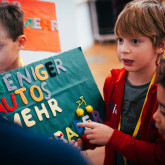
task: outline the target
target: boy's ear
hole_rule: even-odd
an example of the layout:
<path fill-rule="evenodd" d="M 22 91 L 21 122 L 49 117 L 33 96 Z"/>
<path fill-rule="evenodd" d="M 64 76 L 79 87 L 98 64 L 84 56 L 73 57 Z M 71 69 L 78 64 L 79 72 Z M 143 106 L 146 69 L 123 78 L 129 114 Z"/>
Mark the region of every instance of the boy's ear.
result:
<path fill-rule="evenodd" d="M 162 54 L 164 52 L 165 48 L 165 40 L 163 40 L 163 41 L 157 49 L 157 54 Z"/>
<path fill-rule="evenodd" d="M 18 50 L 22 50 L 24 47 L 26 43 L 26 36 L 24 35 L 20 35 L 17 39 L 18 46 Z"/>

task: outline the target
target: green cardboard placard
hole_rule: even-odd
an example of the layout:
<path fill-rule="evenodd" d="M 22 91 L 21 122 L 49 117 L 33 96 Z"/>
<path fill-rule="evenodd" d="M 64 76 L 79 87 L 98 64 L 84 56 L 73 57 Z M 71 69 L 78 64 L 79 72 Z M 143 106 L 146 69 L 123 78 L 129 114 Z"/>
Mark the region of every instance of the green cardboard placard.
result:
<path fill-rule="evenodd" d="M 83 134 L 84 128 L 77 127 L 77 122 L 87 122 L 89 119 L 93 121 L 100 122 L 105 121 L 105 106 L 103 100 L 82 52 L 81 48 L 77 48 L 54 56 L 22 67 L 5 73 L 0 75 L 0 115 L 22 126 L 35 131 L 46 134 L 53 138 L 59 130 L 62 134 L 63 138 L 70 141 L 77 138 Z M 84 113 L 81 117 L 76 114 L 77 108 L 83 109 Z M 86 105 L 90 105 L 93 107 L 93 111 L 89 113 L 85 109 Z"/>

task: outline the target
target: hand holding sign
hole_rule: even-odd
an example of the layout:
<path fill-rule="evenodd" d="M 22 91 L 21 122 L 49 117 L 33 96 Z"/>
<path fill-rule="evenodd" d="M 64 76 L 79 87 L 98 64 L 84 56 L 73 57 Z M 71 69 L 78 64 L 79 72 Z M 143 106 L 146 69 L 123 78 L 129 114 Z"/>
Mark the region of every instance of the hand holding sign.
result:
<path fill-rule="evenodd" d="M 86 129 L 84 132 L 84 133 L 91 144 L 106 145 L 111 137 L 114 131 L 114 129 L 112 129 L 112 128 L 108 126 L 103 124 L 90 121 L 91 122 L 83 123 L 78 123 L 77 126 L 80 127 L 86 127 L 91 129 Z"/>

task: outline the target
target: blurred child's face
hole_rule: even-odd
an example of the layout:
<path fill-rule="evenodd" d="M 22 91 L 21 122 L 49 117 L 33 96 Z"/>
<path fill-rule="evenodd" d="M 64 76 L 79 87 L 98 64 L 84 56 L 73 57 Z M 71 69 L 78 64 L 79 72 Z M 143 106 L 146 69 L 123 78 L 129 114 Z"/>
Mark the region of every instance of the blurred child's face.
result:
<path fill-rule="evenodd" d="M 165 88 L 163 86 L 159 85 L 158 84 L 157 93 L 158 104 L 158 108 L 157 110 L 153 116 L 154 120 L 155 120 L 155 124 L 159 131 L 159 132 L 163 134 L 163 135 L 165 139 Z"/>
<path fill-rule="evenodd" d="M 19 64 L 19 55 L 18 51 L 19 52 L 17 48 L 17 43 L 18 45 L 17 41 L 13 42 L 12 38 L 9 37 L 7 32 L 4 27 L 0 24 L 0 74 L 1 74 L 7 71 L 17 68 Z"/>
<path fill-rule="evenodd" d="M 146 70 L 153 70 L 153 67 L 155 67 L 155 63 L 157 56 L 157 51 L 153 47 L 151 40 L 147 37 L 142 36 L 134 38 L 129 37 L 125 37 L 117 36 L 117 51 L 119 59 L 120 59 L 127 71 L 132 72 L 143 72 Z"/>

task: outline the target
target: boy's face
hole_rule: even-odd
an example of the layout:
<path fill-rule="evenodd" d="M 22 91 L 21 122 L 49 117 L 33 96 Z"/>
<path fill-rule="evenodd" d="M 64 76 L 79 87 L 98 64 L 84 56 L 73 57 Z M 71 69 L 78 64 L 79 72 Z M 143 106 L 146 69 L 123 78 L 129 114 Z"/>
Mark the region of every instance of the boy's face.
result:
<path fill-rule="evenodd" d="M 147 37 L 141 36 L 134 38 L 136 37 L 125 37 L 117 36 L 117 50 L 118 56 L 125 68 L 128 72 L 139 72 L 143 73 L 147 70 L 153 70 L 153 67 L 155 67 L 155 63 L 157 56 L 157 49 L 154 49 L 151 40 Z"/>
<path fill-rule="evenodd" d="M 154 115 L 153 114 L 154 121 L 155 119 L 155 124 L 159 131 L 159 132 L 163 134 L 163 135 L 165 139 L 165 88 L 161 85 L 159 83 L 157 90 L 157 96 L 158 104 L 158 108 Z"/>
<path fill-rule="evenodd" d="M 13 42 L 12 38 L 9 37 L 7 32 L 4 27 L 0 24 L 0 74 L 4 73 L 5 72 L 9 71 L 18 67 L 19 65 L 19 53 L 17 45 L 18 43 L 17 41 Z"/>

